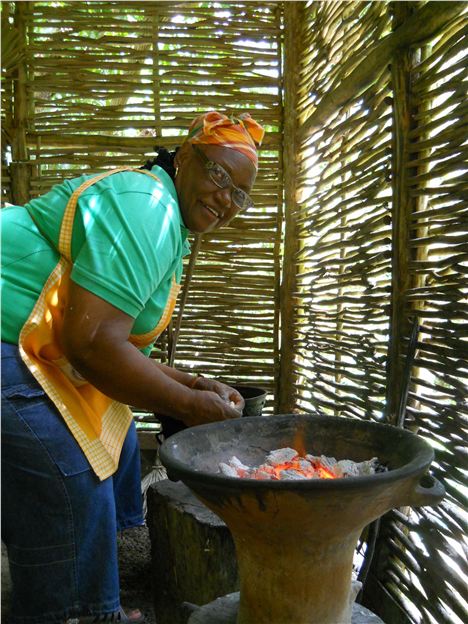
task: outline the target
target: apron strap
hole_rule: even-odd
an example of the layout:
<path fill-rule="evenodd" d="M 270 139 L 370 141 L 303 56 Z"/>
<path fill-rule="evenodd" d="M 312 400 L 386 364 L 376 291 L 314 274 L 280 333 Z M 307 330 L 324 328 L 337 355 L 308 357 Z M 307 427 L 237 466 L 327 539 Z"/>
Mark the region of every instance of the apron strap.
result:
<path fill-rule="evenodd" d="M 111 175 L 125 171 L 132 171 L 142 173 L 150 176 L 158 182 L 161 180 L 154 174 L 148 170 L 125 166 L 108 171 L 93 177 L 87 180 L 76 189 L 72 194 L 65 209 L 62 221 L 58 244 L 58 252 L 71 263 L 71 252 L 72 232 L 78 199 L 82 193 L 88 188 L 103 179 Z"/>

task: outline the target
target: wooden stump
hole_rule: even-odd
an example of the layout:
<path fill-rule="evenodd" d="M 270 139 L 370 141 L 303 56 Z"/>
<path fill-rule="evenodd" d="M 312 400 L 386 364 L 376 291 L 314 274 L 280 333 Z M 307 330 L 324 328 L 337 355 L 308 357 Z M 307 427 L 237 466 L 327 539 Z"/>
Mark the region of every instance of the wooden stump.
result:
<path fill-rule="evenodd" d="M 238 590 L 239 582 L 234 544 L 230 533 L 224 522 L 199 501 L 182 482 L 175 483 L 164 479 L 151 485 L 147 493 L 148 513 L 147 518 L 151 542 L 153 585 L 155 613 L 158 624 L 186 624 L 189 612 L 183 603 L 202 605 L 209 603 L 218 597 Z"/>

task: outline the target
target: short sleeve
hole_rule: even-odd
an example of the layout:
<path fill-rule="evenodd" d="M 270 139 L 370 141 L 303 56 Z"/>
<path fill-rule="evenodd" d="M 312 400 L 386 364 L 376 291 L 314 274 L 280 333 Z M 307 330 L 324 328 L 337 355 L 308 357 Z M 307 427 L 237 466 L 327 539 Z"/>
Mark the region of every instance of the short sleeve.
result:
<path fill-rule="evenodd" d="M 158 286 L 177 265 L 181 251 L 180 220 L 177 202 L 161 183 L 146 175 L 134 172 L 122 172 L 108 177 L 91 187 L 80 197 L 78 205 L 85 233 L 84 241 L 78 250 L 74 259 L 71 277 L 74 282 L 105 300 L 135 319 Z"/>

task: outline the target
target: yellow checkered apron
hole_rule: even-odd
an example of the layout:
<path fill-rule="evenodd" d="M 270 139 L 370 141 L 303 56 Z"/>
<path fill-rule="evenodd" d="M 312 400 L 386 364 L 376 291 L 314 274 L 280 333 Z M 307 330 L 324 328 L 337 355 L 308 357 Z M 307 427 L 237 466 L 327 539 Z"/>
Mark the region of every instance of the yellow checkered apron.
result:
<path fill-rule="evenodd" d="M 79 196 L 83 191 L 103 178 L 121 171 L 136 171 L 160 180 L 148 170 L 121 167 L 89 179 L 74 191 L 67 204 L 60 229 L 58 250 L 61 255 L 60 260 L 51 273 L 36 303 L 19 336 L 19 348 L 21 356 L 26 365 L 60 412 L 98 477 L 102 480 L 113 474 L 117 468 L 122 447 L 132 419 L 132 413 L 128 406 L 113 400 L 102 393 L 79 375 L 65 357 L 60 346 L 60 336 L 67 298 L 68 286 L 72 267 L 71 252 L 72 230 Z M 173 275 L 171 290 L 162 317 L 154 329 L 144 334 L 131 334 L 128 340 L 138 348 L 143 348 L 151 344 L 166 328 L 174 310 L 180 286 Z"/>

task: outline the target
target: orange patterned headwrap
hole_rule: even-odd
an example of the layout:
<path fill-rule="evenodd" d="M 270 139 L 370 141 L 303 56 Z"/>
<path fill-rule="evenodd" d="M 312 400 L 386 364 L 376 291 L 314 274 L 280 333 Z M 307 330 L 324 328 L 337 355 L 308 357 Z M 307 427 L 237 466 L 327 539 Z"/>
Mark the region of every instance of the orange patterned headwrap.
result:
<path fill-rule="evenodd" d="M 246 155 L 254 164 L 258 169 L 258 160 L 256 144 L 260 145 L 265 132 L 262 126 L 252 119 L 249 113 L 243 113 L 236 117 L 232 116 L 229 117 L 216 111 L 210 111 L 199 116 L 191 123 L 186 140 L 191 143 L 204 144 L 213 144 L 236 150 Z"/>

